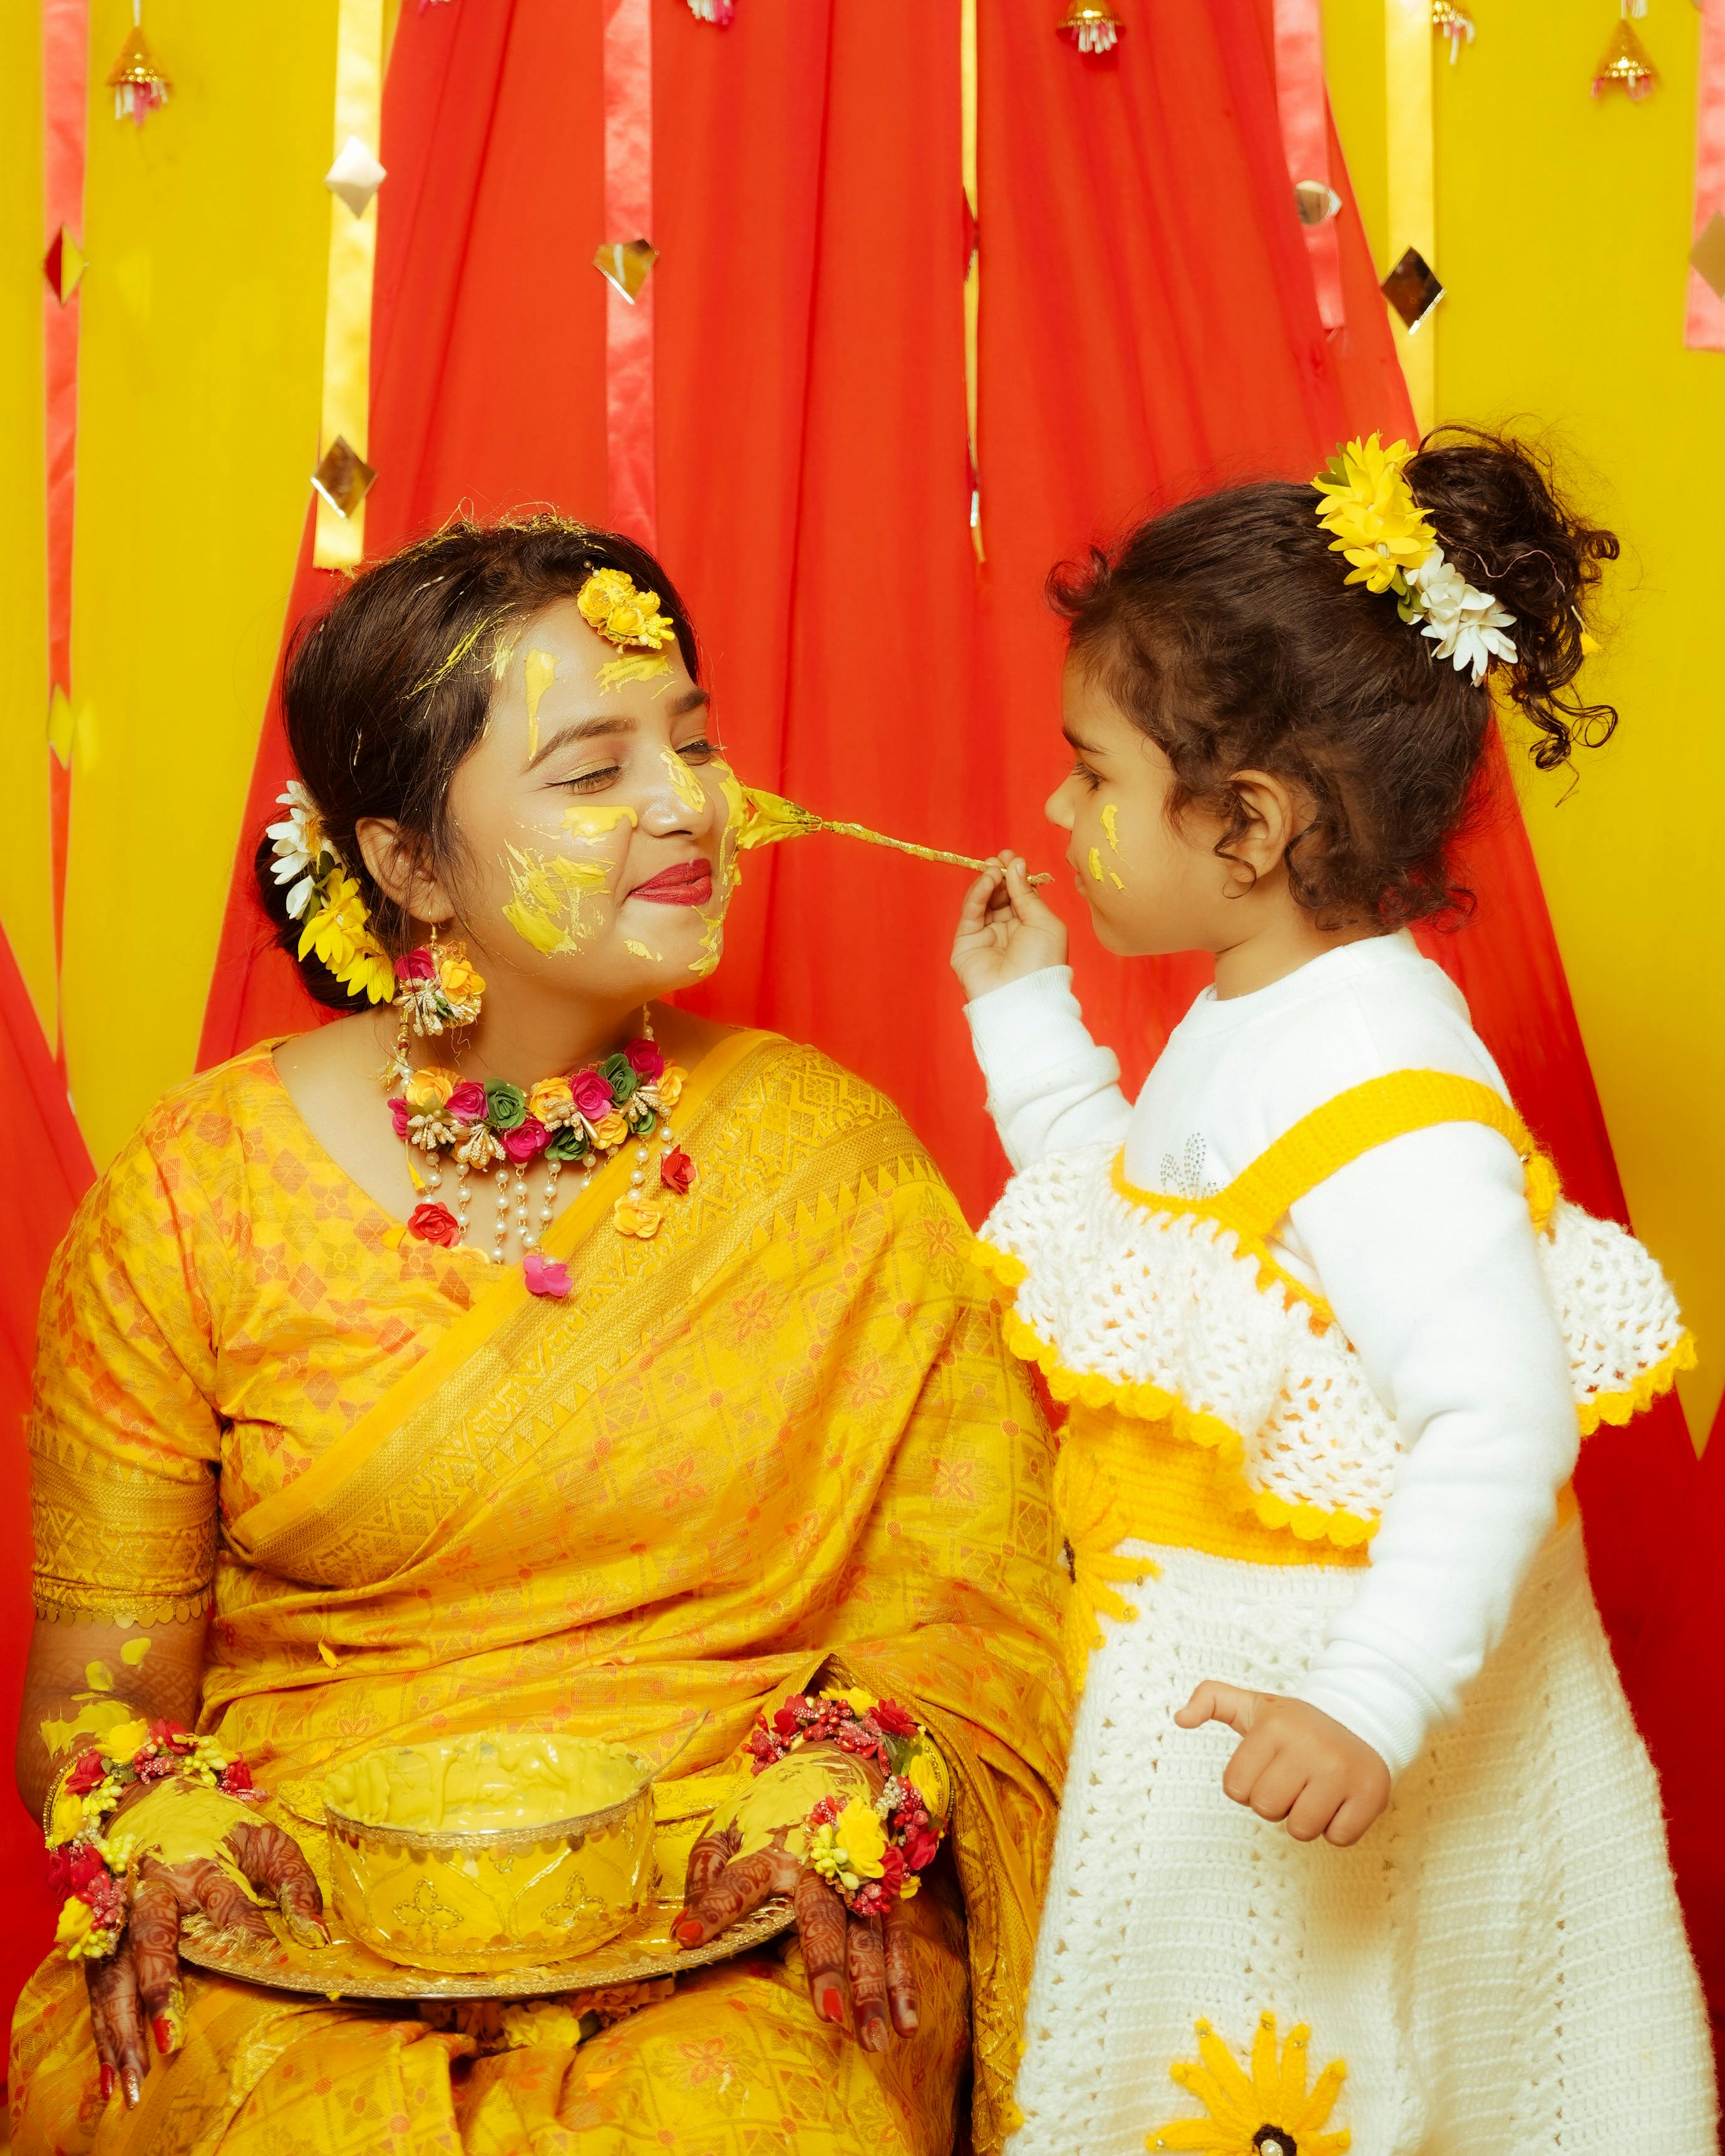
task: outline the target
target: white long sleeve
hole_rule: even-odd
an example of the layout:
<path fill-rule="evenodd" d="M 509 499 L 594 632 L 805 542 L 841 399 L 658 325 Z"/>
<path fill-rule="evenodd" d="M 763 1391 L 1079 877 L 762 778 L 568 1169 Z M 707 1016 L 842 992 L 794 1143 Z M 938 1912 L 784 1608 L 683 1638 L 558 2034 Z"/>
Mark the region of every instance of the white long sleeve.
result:
<path fill-rule="evenodd" d="M 1398 1773 L 1416 1755 L 1433 1721 L 1450 1716 L 1502 1630 L 1520 1584 L 1555 1518 L 1555 1498 L 1575 1461 L 1577 1428 L 1567 1355 L 1542 1272 L 1518 1160 L 1506 1140 L 1481 1126 L 1453 1123 L 1402 1137 L 1368 1152 L 1298 1202 L 1278 1233 L 1277 1257 L 1325 1295 L 1408 1450 L 1358 1592 L 1296 1691 L 1370 1743 Z M 1077 1144 L 1123 1137 L 1134 1180 L 1192 1197 L 1221 1186 L 1308 1110 L 1355 1084 L 1400 1068 L 1440 1068 L 1502 1086 L 1454 990 L 1404 937 L 1334 951 L 1260 993 L 1220 1004 L 1207 992 L 1176 1031 L 1135 1109 L 1126 1111 L 1114 1059 L 1089 1039 L 1063 968 L 998 990 L 970 1007 L 972 1029 L 1003 1137 L 1016 1165 Z"/>
<path fill-rule="evenodd" d="M 1123 1141 L 1132 1112 L 1120 1086 L 1120 1065 L 1112 1051 L 1097 1045 L 1088 1032 L 1073 990 L 1070 968 L 1049 968 L 989 992 L 966 1006 L 973 1045 L 988 1086 L 988 1106 L 1014 1170 L 1055 1152 L 1097 1140 Z"/>

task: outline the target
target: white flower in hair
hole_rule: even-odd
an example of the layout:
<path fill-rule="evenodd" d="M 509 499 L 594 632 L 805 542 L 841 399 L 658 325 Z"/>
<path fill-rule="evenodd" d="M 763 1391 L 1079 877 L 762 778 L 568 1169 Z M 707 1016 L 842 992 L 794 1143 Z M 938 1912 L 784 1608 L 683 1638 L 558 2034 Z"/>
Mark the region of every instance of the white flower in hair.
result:
<path fill-rule="evenodd" d="M 285 904 L 290 919 L 302 918 L 316 889 L 318 861 L 328 847 L 316 805 L 304 785 L 290 779 L 277 803 L 290 811 L 287 819 L 267 827 L 274 855 L 273 878 L 280 885 L 292 885 Z"/>
<path fill-rule="evenodd" d="M 1491 595 L 1471 586 L 1445 559 L 1440 547 L 1435 545 L 1423 561 L 1403 572 L 1408 595 L 1399 604 L 1404 619 L 1419 621 L 1422 634 L 1435 641 L 1435 658 L 1450 658 L 1458 671 L 1471 667 L 1475 685 L 1481 682 L 1493 657 L 1513 663 L 1517 655 L 1515 644 L 1502 633 L 1515 619 Z"/>

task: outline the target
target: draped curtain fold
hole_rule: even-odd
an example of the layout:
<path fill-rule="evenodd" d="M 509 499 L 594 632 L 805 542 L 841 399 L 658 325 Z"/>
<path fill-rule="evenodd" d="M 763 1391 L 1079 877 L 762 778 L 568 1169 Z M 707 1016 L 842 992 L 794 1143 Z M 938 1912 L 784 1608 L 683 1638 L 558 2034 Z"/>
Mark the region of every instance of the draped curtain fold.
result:
<path fill-rule="evenodd" d="M 979 569 L 968 533 L 957 0 L 749 0 L 723 33 L 655 0 L 653 228 L 659 542 L 701 627 L 721 734 L 742 773 L 824 810 L 942 845 L 1055 856 L 1040 804 L 1059 776 L 1059 629 L 1040 597 L 1048 567 L 1162 501 L 1235 477 L 1310 475 L 1344 434 L 1413 424 L 1339 143 L 1330 138 L 1347 330 L 1326 335 L 1277 128 L 1270 0 L 1138 8 L 1114 59 L 1092 65 L 1054 34 L 1050 7 L 979 9 L 980 468 L 989 558 Z M 367 550 L 380 553 L 468 506 L 483 513 L 539 501 L 598 521 L 607 500 L 606 285 L 590 264 L 603 229 L 602 13 L 553 0 L 403 11 L 385 95 L 374 326 Z M 750 858 L 721 974 L 691 1001 L 819 1044 L 893 1093 L 977 1217 L 1004 1177 L 945 956 L 961 880 L 870 849 L 814 839 Z M 1430 947 L 1461 982 L 1524 1111 L 1582 1203 L 1622 1217 L 1623 1198 L 1526 835 L 1503 787 L 1498 814 L 1471 848 L 1478 921 Z M 1673 1404 L 1589 1442 L 1582 1495 L 1597 1584 L 1630 1688 L 1653 1685 L 1647 1619 L 1697 1471 L 1678 1409 Z M 288 769 L 274 707 L 265 721 L 202 1048 L 206 1063 L 315 1017 L 250 894 L 250 855 Z M 1137 1081 L 1204 975 L 1191 960 L 1117 966 L 1079 937 L 1075 962 L 1087 1013 Z M 331 579 L 311 567 L 309 526 L 288 624 L 327 598 Z M 1668 1715 L 1656 1739 L 1669 1776 L 1685 1740 Z"/>

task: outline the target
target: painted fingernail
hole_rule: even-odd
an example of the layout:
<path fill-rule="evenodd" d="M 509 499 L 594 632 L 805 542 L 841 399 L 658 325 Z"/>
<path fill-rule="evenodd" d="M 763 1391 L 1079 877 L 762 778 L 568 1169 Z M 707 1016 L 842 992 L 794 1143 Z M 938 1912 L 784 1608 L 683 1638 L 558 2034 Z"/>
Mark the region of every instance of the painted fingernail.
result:
<path fill-rule="evenodd" d="M 823 1993 L 821 2001 L 821 2011 L 824 2018 L 835 2024 L 842 2022 L 842 2001 L 835 1988 L 829 1986 Z"/>
<path fill-rule="evenodd" d="M 699 1920 L 691 1916 L 684 1916 L 673 1926 L 673 1934 L 681 1946 L 690 1948 L 701 1943 L 704 1928 Z"/>
<path fill-rule="evenodd" d="M 122 2085 L 126 2104 L 127 2109 L 136 2109 L 141 2099 L 141 2079 L 136 2069 L 129 2066 L 123 2071 Z"/>
<path fill-rule="evenodd" d="M 872 2051 L 879 2051 L 886 2048 L 887 2033 L 884 2023 L 878 2017 L 870 2020 L 863 2028 L 862 2039 L 865 2047 Z"/>
<path fill-rule="evenodd" d="M 173 2050 L 175 2042 L 175 2031 L 172 2020 L 167 2013 L 162 2013 L 153 2017 L 151 2024 L 152 2034 L 159 2055 L 167 2056 Z"/>
<path fill-rule="evenodd" d="M 918 2016 L 914 2006 L 905 2005 L 901 2007 L 898 2018 L 901 2029 L 906 2035 L 915 2032 L 918 2025 Z"/>
<path fill-rule="evenodd" d="M 102 2101 L 105 2105 L 111 2097 L 116 2081 L 116 2071 L 110 2064 L 103 2063 L 100 2071 L 100 2093 Z"/>

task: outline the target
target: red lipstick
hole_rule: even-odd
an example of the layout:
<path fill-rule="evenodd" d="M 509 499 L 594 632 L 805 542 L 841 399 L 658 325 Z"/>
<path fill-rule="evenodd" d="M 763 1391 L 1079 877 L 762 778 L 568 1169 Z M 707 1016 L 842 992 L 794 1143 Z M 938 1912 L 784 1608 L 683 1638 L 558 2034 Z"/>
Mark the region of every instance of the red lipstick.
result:
<path fill-rule="evenodd" d="M 713 892 L 711 865 L 703 860 L 675 864 L 635 888 L 628 895 L 632 898 L 644 899 L 656 903 L 696 907 L 709 902 Z"/>

